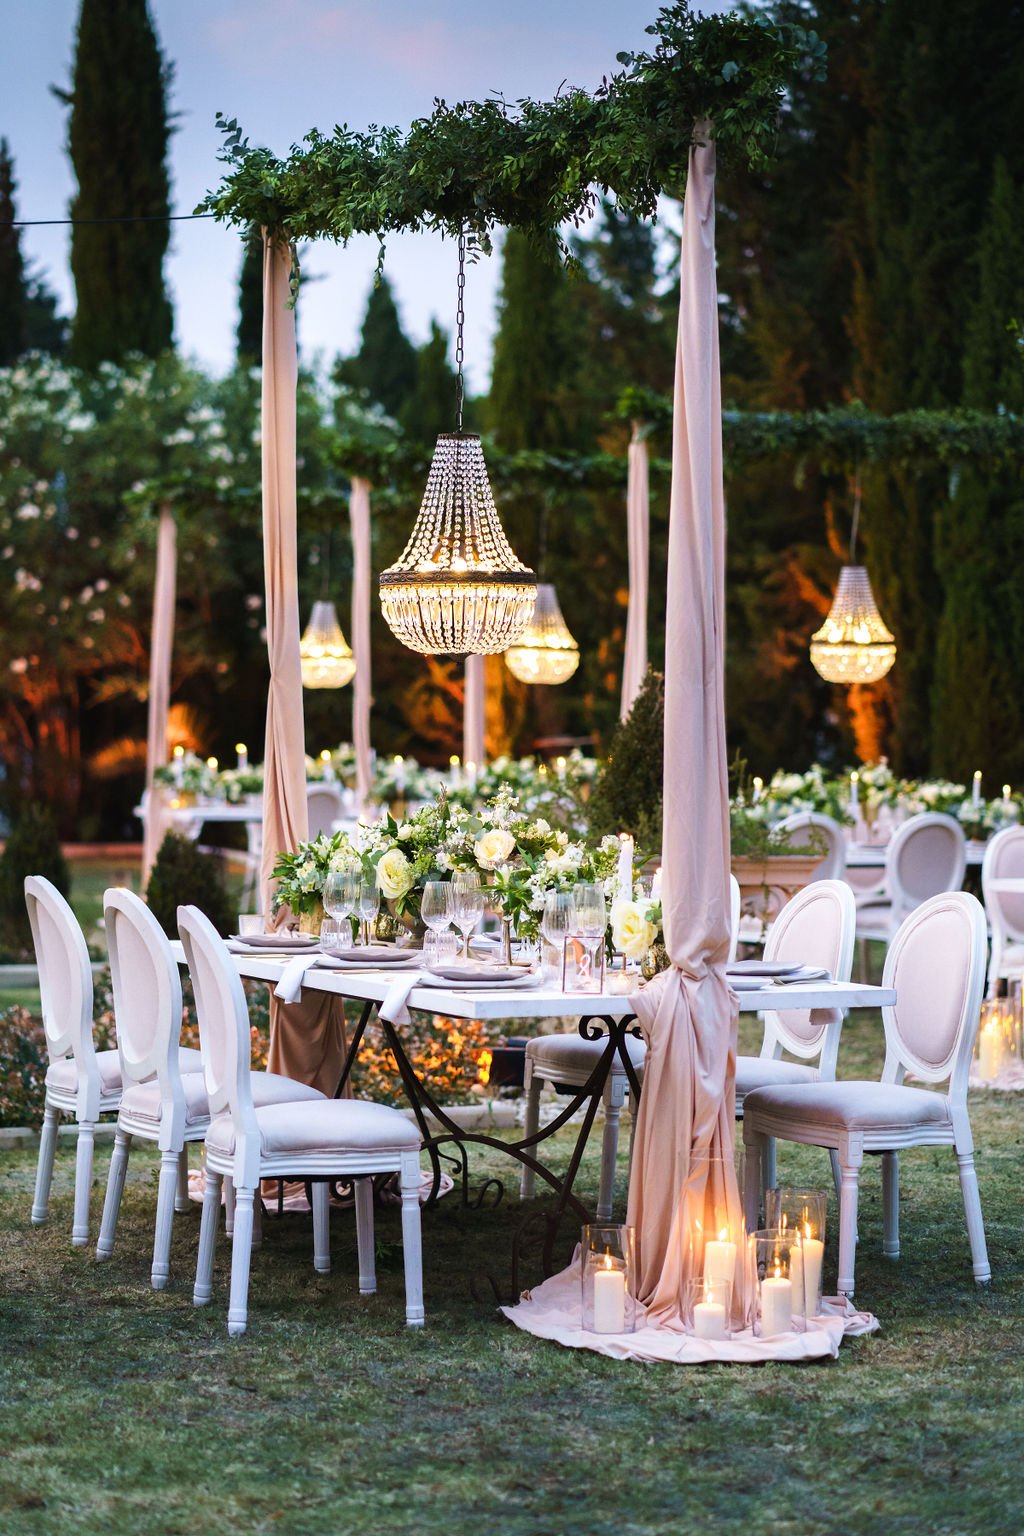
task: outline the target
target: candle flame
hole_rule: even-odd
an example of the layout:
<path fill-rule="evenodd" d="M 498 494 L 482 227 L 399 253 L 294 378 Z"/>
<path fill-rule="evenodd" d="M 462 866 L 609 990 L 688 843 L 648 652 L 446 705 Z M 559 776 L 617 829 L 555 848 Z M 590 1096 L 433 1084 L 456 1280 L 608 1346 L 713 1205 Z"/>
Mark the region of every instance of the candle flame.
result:
<path fill-rule="evenodd" d="M 783 1278 L 781 1265 L 778 1259 L 776 1259 L 774 1278 L 777 1279 Z"/>
<path fill-rule="evenodd" d="M 719 1241 L 723 1242 L 728 1240 L 728 1226 L 723 1226 L 719 1232 Z"/>

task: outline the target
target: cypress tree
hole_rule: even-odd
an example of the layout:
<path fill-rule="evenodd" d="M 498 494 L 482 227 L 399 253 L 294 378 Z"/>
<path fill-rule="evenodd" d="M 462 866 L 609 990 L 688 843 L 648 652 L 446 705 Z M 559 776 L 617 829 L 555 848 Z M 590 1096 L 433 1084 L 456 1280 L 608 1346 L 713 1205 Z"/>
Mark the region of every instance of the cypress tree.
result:
<path fill-rule="evenodd" d="M 505 239 L 487 423 L 496 439 L 504 450 L 552 450 L 566 446 L 566 430 L 560 390 L 569 368 L 564 338 L 566 322 L 565 294 L 566 278 L 558 257 L 554 234 L 545 242 L 511 229 Z"/>
<path fill-rule="evenodd" d="M 76 224 L 72 231 L 71 264 L 78 299 L 70 346 L 72 362 L 89 369 L 134 351 L 153 357 L 172 345 L 173 317 L 164 282 L 163 263 L 169 240 L 169 180 L 167 154 L 170 129 L 167 100 L 172 70 L 164 61 L 146 0 L 81 0 L 71 91 L 57 94 L 70 105 L 69 150 L 79 189 L 70 207 L 73 220 L 95 220 L 129 217 L 149 222 Z"/>
<path fill-rule="evenodd" d="M 11 223 L 16 217 L 14 195 L 16 188 L 13 162 L 7 141 L 4 137 L 0 142 L 0 366 L 9 366 L 26 350 L 28 343 L 27 307 L 28 303 L 25 267 L 20 241 L 21 231 Z"/>
<path fill-rule="evenodd" d="M 245 236 L 239 280 L 238 306 L 239 315 L 236 333 L 238 365 L 246 367 L 260 363 L 262 355 L 263 295 L 263 243 L 260 229 L 253 229 Z"/>
<path fill-rule="evenodd" d="M 448 360 L 449 336 L 436 321 L 432 319 L 430 339 L 416 354 L 417 368 L 416 383 L 400 414 L 400 424 L 407 435 L 418 445 L 431 448 L 439 433 L 452 431 L 454 423 L 456 376 Z"/>
<path fill-rule="evenodd" d="M 355 356 L 336 365 L 335 376 L 337 381 L 364 391 L 396 419 L 415 390 L 417 381 L 417 351 L 404 332 L 392 290 L 385 276 L 379 282 L 371 291 L 361 331 L 360 349 Z"/>

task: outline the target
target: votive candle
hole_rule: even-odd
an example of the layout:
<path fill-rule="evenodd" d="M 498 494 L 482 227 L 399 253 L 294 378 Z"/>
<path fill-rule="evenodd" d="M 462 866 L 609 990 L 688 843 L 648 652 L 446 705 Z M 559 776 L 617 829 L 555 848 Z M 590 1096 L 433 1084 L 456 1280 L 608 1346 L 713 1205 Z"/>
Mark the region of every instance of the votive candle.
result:
<path fill-rule="evenodd" d="M 762 1336 L 767 1337 L 790 1332 L 792 1328 L 792 1284 L 790 1279 L 777 1275 L 765 1278 L 761 1283 L 761 1328 Z"/>
<path fill-rule="evenodd" d="M 242 772 L 246 771 L 248 767 L 248 757 L 247 748 L 244 743 L 237 743 L 235 747 L 237 763 L 236 761 L 237 771 Z"/>
<path fill-rule="evenodd" d="M 972 804 L 977 807 L 981 802 L 981 792 L 982 774 L 981 770 L 975 770 L 973 775 L 972 794 Z"/>
<path fill-rule="evenodd" d="M 608 1260 L 605 1267 L 595 1269 L 593 1277 L 594 1333 L 623 1333 L 625 1324 L 625 1274 Z"/>

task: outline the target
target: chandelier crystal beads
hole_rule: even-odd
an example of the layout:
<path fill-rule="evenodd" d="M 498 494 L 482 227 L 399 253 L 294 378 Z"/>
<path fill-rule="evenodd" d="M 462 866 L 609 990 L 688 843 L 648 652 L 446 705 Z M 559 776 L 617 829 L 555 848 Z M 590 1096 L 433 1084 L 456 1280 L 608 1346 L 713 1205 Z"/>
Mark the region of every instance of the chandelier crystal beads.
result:
<path fill-rule="evenodd" d="M 300 656 L 302 684 L 304 688 L 315 689 L 340 688 L 350 682 L 355 675 L 356 665 L 353 653 L 342 632 L 334 603 L 321 599 L 314 603 L 309 623 L 300 640 Z"/>
<path fill-rule="evenodd" d="M 812 665 L 826 681 L 845 685 L 874 683 L 886 675 L 894 663 L 896 652 L 894 638 L 879 614 L 866 569 L 862 566 L 847 565 L 842 568 L 833 604 L 823 626 L 812 636 L 810 650 Z"/>
<path fill-rule="evenodd" d="M 562 615 L 554 586 L 548 582 L 537 585 L 536 605 L 529 623 L 521 638 L 506 651 L 506 662 L 511 672 L 521 681 L 531 684 L 557 685 L 566 682 L 577 670 L 580 658 L 579 648 Z"/>

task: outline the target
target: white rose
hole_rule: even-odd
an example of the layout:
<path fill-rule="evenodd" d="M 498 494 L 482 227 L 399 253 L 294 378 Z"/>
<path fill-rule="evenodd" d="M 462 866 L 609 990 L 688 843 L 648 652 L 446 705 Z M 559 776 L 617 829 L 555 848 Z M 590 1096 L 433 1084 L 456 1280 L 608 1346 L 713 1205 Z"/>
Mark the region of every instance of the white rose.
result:
<path fill-rule="evenodd" d="M 652 945 L 657 937 L 657 929 L 637 903 L 629 901 L 620 901 L 613 904 L 611 911 L 611 925 L 614 948 L 632 959 L 640 959 Z"/>
<path fill-rule="evenodd" d="M 516 844 L 514 836 L 505 829 L 496 828 L 479 835 L 474 844 L 474 855 L 478 864 L 485 869 L 497 869 L 507 861 L 515 849 Z"/>
<path fill-rule="evenodd" d="M 546 819 L 542 818 L 538 818 L 533 824 L 531 830 L 535 835 L 542 836 L 549 834 L 551 830 L 550 825 Z"/>
<path fill-rule="evenodd" d="M 415 883 L 412 867 L 409 861 L 401 850 L 394 848 L 383 855 L 376 868 L 376 884 L 386 899 L 396 900 L 405 895 Z"/>
<path fill-rule="evenodd" d="M 408 822 L 404 822 L 398 827 L 397 836 L 399 840 L 408 841 L 413 835 L 413 828 L 412 824 Z"/>
<path fill-rule="evenodd" d="M 576 867 L 571 851 L 559 852 L 550 848 L 545 855 L 545 862 L 548 869 L 555 873 L 567 873 Z"/>

